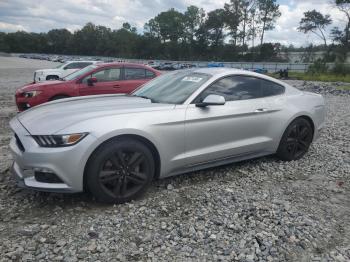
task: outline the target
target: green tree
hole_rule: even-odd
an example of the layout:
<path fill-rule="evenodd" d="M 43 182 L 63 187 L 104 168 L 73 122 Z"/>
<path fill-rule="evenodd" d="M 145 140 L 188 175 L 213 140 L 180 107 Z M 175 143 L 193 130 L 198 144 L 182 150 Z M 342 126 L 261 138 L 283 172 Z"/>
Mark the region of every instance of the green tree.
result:
<path fill-rule="evenodd" d="M 199 8 L 193 5 L 188 7 L 184 14 L 184 22 L 186 34 L 186 39 L 190 42 L 188 43 L 193 43 L 195 39 L 196 33 L 203 24 L 204 24 L 205 20 L 205 12 L 203 8 Z"/>
<path fill-rule="evenodd" d="M 242 18 L 242 28 L 240 36 L 241 38 L 242 46 L 245 46 L 246 42 L 246 38 L 248 41 L 249 39 L 252 35 L 252 33 L 250 29 L 254 26 L 254 17 L 256 5 L 256 0 L 243 0 L 242 3 L 242 13 L 243 11 Z"/>
<path fill-rule="evenodd" d="M 230 3 L 226 3 L 224 6 L 225 23 L 230 31 L 229 35 L 231 36 L 233 41 L 232 42 L 234 46 L 237 45 L 237 40 L 239 37 L 239 26 L 243 18 L 243 1 L 239 0 L 230 0 Z"/>
<path fill-rule="evenodd" d="M 207 38 L 210 45 L 216 47 L 223 44 L 224 39 L 225 35 L 224 33 L 225 21 L 225 10 L 223 9 L 216 9 L 208 13 L 208 15 L 207 19 L 205 23 L 205 29 L 207 34 Z"/>
<path fill-rule="evenodd" d="M 264 44 L 263 43 L 264 35 L 266 31 L 274 29 L 275 25 L 276 19 L 281 16 L 281 12 L 279 10 L 279 6 L 280 5 L 276 4 L 276 0 L 257 0 L 258 10 L 258 21 L 261 26 L 260 45 Z"/>
<path fill-rule="evenodd" d="M 346 20 L 346 25 L 344 29 L 344 33 L 341 34 L 340 35 L 338 31 L 338 35 L 341 45 L 342 43 L 342 53 L 346 56 L 350 49 L 350 0 L 335 0 L 335 3 L 338 9 L 345 14 L 347 21 Z"/>
<path fill-rule="evenodd" d="M 6 41 L 7 34 L 3 32 L 0 32 L 0 51 L 6 52 L 10 52 L 11 51 L 9 46 L 7 42 Z"/>
<path fill-rule="evenodd" d="M 129 24 L 131 23 L 126 22 L 124 24 L 123 22 L 122 28 L 126 30 L 131 32 L 136 33 L 137 30 L 136 27 L 133 27 Z"/>
<path fill-rule="evenodd" d="M 154 38 L 161 39 L 160 30 L 160 28 L 158 22 L 153 18 L 152 17 L 144 26 L 144 33 L 146 37 L 150 37 Z"/>
<path fill-rule="evenodd" d="M 313 11 L 308 11 L 304 13 L 304 17 L 301 20 L 299 24 L 298 30 L 301 32 L 306 33 L 312 32 L 324 41 L 324 45 L 327 46 L 327 40 L 325 34 L 326 27 L 332 23 L 332 20 L 329 15 L 324 15 L 319 12 L 315 10 L 311 10 Z"/>
<path fill-rule="evenodd" d="M 130 58 L 136 57 L 137 53 L 137 49 L 139 37 L 136 32 L 131 31 L 124 28 L 120 28 L 122 29 L 114 30 L 111 34 L 111 41 L 113 44 L 113 52 L 117 57 L 121 57 Z"/>
<path fill-rule="evenodd" d="M 59 54 L 69 53 L 69 44 L 71 40 L 72 34 L 66 29 L 53 29 L 48 32 L 47 35 L 48 44 L 50 48 L 50 52 L 52 53 Z"/>
<path fill-rule="evenodd" d="M 95 50 L 96 54 L 103 55 L 112 55 L 113 53 L 114 44 L 111 40 L 112 35 L 112 31 L 111 29 L 104 26 L 96 26 L 95 28 L 95 32 L 97 39 L 95 43 Z"/>
<path fill-rule="evenodd" d="M 96 27 L 93 23 L 89 22 L 80 30 L 77 30 L 73 35 L 71 43 L 72 52 L 77 54 L 86 55 L 95 55 L 97 54 L 96 49 L 96 44 L 98 41 L 98 34 L 96 28 Z"/>
<path fill-rule="evenodd" d="M 173 8 L 167 11 L 162 12 L 156 16 L 152 21 L 152 19 L 148 22 L 147 26 L 150 32 L 154 35 L 160 36 L 163 42 L 169 41 L 176 42 L 180 41 L 184 39 L 184 34 L 185 22 L 184 15 Z"/>

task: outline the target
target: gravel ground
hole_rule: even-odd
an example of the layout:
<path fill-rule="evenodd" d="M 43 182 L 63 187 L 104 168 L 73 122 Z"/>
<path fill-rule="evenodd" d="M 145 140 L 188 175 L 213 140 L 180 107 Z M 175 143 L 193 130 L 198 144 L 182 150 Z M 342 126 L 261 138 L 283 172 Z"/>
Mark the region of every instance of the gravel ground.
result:
<path fill-rule="evenodd" d="M 142 199 L 125 205 L 110 206 L 98 204 L 85 194 L 65 195 L 42 193 L 17 188 L 9 173 L 11 158 L 8 147 L 10 136 L 8 121 L 16 112 L 13 96 L 14 90 L 32 79 L 34 69 L 55 65 L 53 63 L 15 58 L 0 58 L 0 173 L 0 261 L 78 261 L 153 261 L 201 261 L 212 260 L 237 261 L 350 261 L 350 255 L 350 95 L 349 91 L 337 91 L 336 87 L 342 83 L 325 83 L 294 81 L 288 81 L 299 88 L 324 94 L 327 106 L 326 126 L 319 140 L 313 144 L 309 152 L 303 159 L 293 162 L 282 162 L 272 156 L 192 173 L 154 182 L 149 191 Z"/>

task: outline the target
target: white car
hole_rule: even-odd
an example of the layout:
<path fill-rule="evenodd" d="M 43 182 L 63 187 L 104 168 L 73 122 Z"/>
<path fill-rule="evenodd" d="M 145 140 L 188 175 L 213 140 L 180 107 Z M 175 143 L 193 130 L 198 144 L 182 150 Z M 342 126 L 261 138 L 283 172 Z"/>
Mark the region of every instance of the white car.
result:
<path fill-rule="evenodd" d="M 101 61 L 69 61 L 65 63 L 64 63 L 53 69 L 44 69 L 36 70 L 34 74 L 34 82 L 40 82 L 50 80 L 57 80 L 66 76 L 89 65 L 97 63 Z"/>

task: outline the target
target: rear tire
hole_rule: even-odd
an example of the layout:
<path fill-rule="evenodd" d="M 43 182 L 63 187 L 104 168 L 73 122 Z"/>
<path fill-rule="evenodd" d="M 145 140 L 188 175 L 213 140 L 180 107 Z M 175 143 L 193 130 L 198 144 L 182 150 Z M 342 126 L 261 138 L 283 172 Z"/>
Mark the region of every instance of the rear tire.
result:
<path fill-rule="evenodd" d="M 291 122 L 285 131 L 280 142 L 277 152 L 277 156 L 282 160 L 287 161 L 297 160 L 303 157 L 307 152 L 313 139 L 313 130 L 311 125 L 309 121 L 305 119 L 300 117 Z"/>
<path fill-rule="evenodd" d="M 151 150 L 144 144 L 136 140 L 124 138 L 122 139 L 116 139 L 106 143 L 101 146 L 93 153 L 88 162 L 85 179 L 88 191 L 92 193 L 95 198 L 99 201 L 107 203 L 122 203 L 127 202 L 139 197 L 145 193 L 151 182 L 155 173 L 155 165 L 153 156 Z"/>

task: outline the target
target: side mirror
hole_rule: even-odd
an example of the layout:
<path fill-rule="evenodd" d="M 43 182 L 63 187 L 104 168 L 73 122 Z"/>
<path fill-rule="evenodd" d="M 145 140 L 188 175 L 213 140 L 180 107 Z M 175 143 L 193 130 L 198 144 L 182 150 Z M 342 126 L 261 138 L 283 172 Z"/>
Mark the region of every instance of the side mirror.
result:
<path fill-rule="evenodd" d="M 225 103 L 226 102 L 224 97 L 223 96 L 211 94 L 212 95 L 208 95 L 202 102 L 196 104 L 197 107 L 205 107 L 211 105 L 224 105 Z"/>
<path fill-rule="evenodd" d="M 95 77 L 91 77 L 87 79 L 88 86 L 93 86 L 94 83 L 97 83 L 97 78 Z"/>

